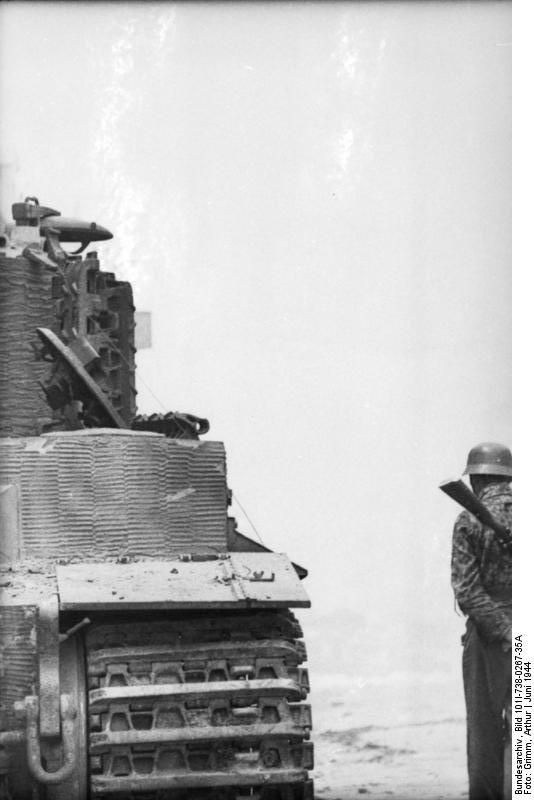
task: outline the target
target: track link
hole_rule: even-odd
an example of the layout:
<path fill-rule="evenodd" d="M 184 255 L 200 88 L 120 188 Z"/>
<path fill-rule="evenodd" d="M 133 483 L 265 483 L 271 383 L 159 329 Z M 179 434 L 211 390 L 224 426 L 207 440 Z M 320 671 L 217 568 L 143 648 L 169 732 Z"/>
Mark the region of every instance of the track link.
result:
<path fill-rule="evenodd" d="M 202 800 L 311 800 L 314 791 L 307 771 L 313 768 L 313 746 L 308 742 L 311 726 L 311 709 L 303 702 L 309 689 L 307 671 L 301 665 L 306 658 L 300 627 L 290 611 L 261 611 L 230 614 L 187 614 L 178 619 L 96 626 L 88 635 L 86 644 L 89 698 L 91 796 L 112 800 L 165 800 L 186 798 Z"/>

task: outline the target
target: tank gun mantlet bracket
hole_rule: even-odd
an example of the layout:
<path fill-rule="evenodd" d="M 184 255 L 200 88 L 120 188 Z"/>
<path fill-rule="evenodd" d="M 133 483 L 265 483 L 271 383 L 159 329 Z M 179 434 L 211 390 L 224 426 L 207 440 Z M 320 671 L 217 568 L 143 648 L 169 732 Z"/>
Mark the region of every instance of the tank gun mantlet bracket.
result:
<path fill-rule="evenodd" d="M 22 256 L 36 264 L 42 266 L 47 270 L 56 274 L 58 268 L 57 263 L 48 257 L 44 251 L 37 245 L 27 245 L 22 252 Z"/>
<path fill-rule="evenodd" d="M 44 229 L 44 233 L 46 245 L 46 251 L 52 260 L 61 267 L 64 268 L 66 263 L 68 254 L 63 249 L 60 244 L 60 229 L 50 226 Z"/>

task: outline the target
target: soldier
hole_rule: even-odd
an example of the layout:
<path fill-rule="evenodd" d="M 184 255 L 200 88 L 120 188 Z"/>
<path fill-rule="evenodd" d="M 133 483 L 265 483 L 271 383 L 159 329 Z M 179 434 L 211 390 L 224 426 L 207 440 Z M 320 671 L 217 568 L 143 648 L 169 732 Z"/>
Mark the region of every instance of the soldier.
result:
<path fill-rule="evenodd" d="M 503 770 L 505 743 L 505 713 L 511 704 L 511 596 L 512 564 L 511 549 L 504 547 L 492 530 L 484 526 L 465 510 L 459 516 L 454 526 L 452 556 L 452 585 L 458 605 L 467 618 L 466 631 L 463 637 L 463 675 L 467 717 L 467 747 L 470 800 L 501 800 L 511 791 L 511 784 L 505 788 Z M 512 473 L 512 456 L 509 449 L 500 444 L 483 443 L 470 450 L 464 475 L 468 473 L 473 491 L 498 521 L 511 529 L 512 499 L 511 487 Z"/>

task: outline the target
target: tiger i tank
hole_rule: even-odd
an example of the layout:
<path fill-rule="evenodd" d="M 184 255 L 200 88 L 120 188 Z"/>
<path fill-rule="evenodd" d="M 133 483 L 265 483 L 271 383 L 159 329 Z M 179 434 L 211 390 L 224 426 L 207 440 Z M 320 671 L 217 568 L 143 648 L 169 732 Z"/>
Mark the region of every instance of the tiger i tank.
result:
<path fill-rule="evenodd" d="M 232 515 L 223 443 L 207 439 L 209 421 L 188 413 L 137 414 L 135 384 L 135 317 L 131 284 L 102 269 L 93 244 L 113 237 L 103 226 L 67 218 L 31 197 L 13 205 L 13 220 L 0 233 L 0 646 L 0 799 L 9 800 L 309 800 L 313 798 L 310 706 L 304 702 L 309 689 L 303 633 L 291 609 L 311 605 L 301 583 L 307 570 L 241 534 Z"/>

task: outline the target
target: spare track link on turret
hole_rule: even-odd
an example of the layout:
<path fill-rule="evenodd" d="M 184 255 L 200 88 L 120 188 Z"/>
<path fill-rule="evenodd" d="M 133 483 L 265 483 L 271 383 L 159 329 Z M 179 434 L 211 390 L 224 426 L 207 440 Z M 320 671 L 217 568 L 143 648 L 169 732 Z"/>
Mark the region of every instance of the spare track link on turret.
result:
<path fill-rule="evenodd" d="M 313 745 L 307 741 L 311 726 L 310 706 L 302 703 L 309 689 L 307 671 L 300 666 L 306 657 L 301 628 L 291 611 L 263 611 L 182 615 L 180 619 L 131 622 L 125 620 L 95 627 L 86 637 L 90 727 L 89 758 L 92 797 L 109 800 L 313 800 L 313 785 L 306 771 L 313 768 Z"/>

